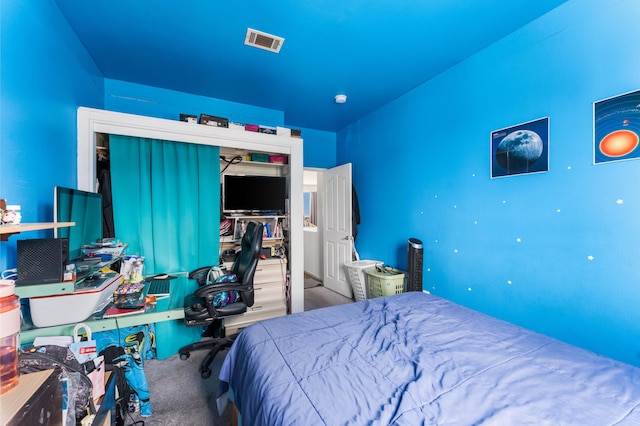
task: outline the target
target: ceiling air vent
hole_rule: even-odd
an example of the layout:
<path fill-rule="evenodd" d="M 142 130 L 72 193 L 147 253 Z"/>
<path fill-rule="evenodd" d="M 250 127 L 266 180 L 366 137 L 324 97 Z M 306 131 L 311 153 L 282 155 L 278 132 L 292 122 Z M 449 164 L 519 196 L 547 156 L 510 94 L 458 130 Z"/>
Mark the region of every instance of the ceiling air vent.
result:
<path fill-rule="evenodd" d="M 284 38 L 276 36 L 252 29 L 248 28 L 246 33 L 245 44 L 273 52 L 279 53 L 281 47 L 284 41 Z"/>

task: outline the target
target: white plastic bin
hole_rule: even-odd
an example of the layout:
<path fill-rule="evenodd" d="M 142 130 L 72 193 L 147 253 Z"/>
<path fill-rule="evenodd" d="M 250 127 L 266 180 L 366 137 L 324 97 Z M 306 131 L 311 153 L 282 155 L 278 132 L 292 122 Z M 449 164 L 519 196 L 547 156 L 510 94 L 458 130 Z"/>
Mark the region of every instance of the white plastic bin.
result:
<path fill-rule="evenodd" d="M 367 281 L 364 269 L 375 266 L 377 264 L 383 264 L 383 261 L 371 260 L 360 260 L 356 261 L 344 263 L 347 268 L 349 277 L 356 301 L 361 301 L 367 299 L 368 297 Z"/>

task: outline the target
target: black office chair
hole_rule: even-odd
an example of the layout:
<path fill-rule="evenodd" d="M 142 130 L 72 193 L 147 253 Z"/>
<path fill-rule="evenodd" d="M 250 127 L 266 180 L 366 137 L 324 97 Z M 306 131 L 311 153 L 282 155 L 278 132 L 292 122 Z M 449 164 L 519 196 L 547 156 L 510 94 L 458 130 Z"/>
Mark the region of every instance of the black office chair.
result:
<path fill-rule="evenodd" d="M 213 282 L 228 279 L 230 275 L 214 280 L 211 266 L 203 267 L 193 271 L 189 274 L 189 278 L 198 280 L 200 287 L 196 292 L 185 299 L 185 321 L 188 327 L 203 326 L 208 327 L 201 336 L 213 338 L 193 343 L 180 349 L 179 354 L 182 360 L 188 359 L 191 351 L 204 348 L 212 348 L 203 360 L 199 368 L 202 378 L 207 378 L 211 375 L 210 365 L 216 355 L 220 350 L 229 348 L 237 335 L 225 336 L 224 325 L 224 318 L 244 313 L 254 302 L 254 292 L 253 281 L 262 247 L 263 227 L 260 223 L 251 221 L 247 224 L 245 232 L 241 242 L 241 250 L 229 272 L 236 275 L 237 279 L 232 282 Z M 234 301 L 232 297 L 230 303 L 222 306 L 215 306 L 214 300 L 217 293 L 237 291 L 240 299 Z"/>

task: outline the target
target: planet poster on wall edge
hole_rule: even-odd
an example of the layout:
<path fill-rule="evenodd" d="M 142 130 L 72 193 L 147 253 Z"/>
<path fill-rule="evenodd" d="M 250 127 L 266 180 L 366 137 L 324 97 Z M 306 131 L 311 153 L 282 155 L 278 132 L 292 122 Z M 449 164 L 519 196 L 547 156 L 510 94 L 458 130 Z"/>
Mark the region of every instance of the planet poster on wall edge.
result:
<path fill-rule="evenodd" d="M 491 178 L 546 172 L 549 170 L 549 116 L 497 130 L 491 132 Z"/>
<path fill-rule="evenodd" d="M 636 90 L 602 100 L 593 103 L 593 142 L 594 164 L 599 164 L 636 159 L 640 158 L 640 90 Z"/>

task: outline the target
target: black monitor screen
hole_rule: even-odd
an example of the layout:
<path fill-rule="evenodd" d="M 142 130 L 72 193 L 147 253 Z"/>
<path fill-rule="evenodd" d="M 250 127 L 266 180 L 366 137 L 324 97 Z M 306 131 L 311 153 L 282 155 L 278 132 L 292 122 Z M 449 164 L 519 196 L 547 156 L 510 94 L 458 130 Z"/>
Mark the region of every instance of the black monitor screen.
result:
<path fill-rule="evenodd" d="M 75 222 L 75 226 L 67 227 L 57 228 L 56 233 L 56 238 L 67 238 L 69 241 L 69 259 L 75 259 L 82 256 L 81 248 L 85 245 L 90 245 L 102 238 L 102 194 L 61 187 L 55 187 L 54 204 L 54 220 L 57 222 Z"/>
<path fill-rule="evenodd" d="M 237 213 L 261 212 L 281 213 L 285 211 L 285 201 L 287 198 L 287 188 L 286 177 L 256 176 L 225 175 L 223 186 L 223 210 L 228 213 L 239 212 Z"/>

